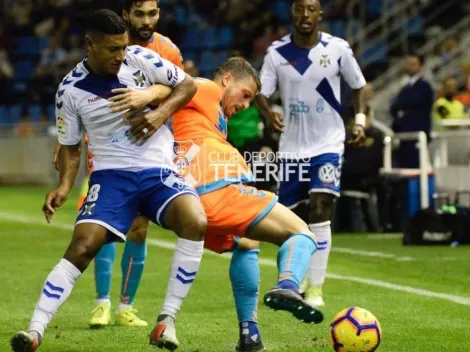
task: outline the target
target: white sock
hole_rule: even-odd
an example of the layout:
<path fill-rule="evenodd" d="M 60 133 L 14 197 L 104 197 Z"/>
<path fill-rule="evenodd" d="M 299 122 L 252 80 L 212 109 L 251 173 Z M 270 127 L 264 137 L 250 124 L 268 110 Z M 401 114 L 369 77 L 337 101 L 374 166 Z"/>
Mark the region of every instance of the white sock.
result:
<path fill-rule="evenodd" d="M 331 221 L 321 223 L 313 224 L 309 224 L 309 229 L 313 232 L 316 237 L 318 246 L 317 251 L 313 254 L 310 262 L 310 266 L 307 274 L 309 286 L 319 286 L 321 287 L 325 279 L 328 260 L 331 247 L 331 226 L 330 228 Z"/>
<path fill-rule="evenodd" d="M 200 265 L 204 247 L 204 241 L 193 241 L 182 239 L 178 239 L 171 265 L 171 273 L 166 295 L 162 310 L 160 314 L 168 315 L 174 318 L 182 305 L 184 299 L 187 295 L 192 284 L 195 278 Z"/>
<path fill-rule="evenodd" d="M 62 304 L 67 300 L 72 290 L 77 279 L 80 277 L 81 273 L 74 265 L 65 259 L 61 259 L 59 263 L 56 265 L 47 278 L 36 306 L 31 319 L 28 331 L 36 331 L 43 337 L 46 327 Z"/>
<path fill-rule="evenodd" d="M 133 306 L 128 304 L 120 303 L 119 305 L 118 312 L 120 312 L 127 309 L 132 308 Z"/>
<path fill-rule="evenodd" d="M 98 306 L 102 304 L 104 304 L 108 306 L 111 306 L 111 302 L 110 299 L 104 298 L 106 299 L 96 299 L 96 306 Z"/>

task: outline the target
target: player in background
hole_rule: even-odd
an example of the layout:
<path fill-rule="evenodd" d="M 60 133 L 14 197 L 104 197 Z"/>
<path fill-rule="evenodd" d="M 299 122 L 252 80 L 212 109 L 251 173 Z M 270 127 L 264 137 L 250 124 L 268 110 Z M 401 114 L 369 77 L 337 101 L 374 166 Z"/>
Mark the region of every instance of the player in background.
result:
<path fill-rule="evenodd" d="M 47 326 L 61 305 L 67 300 L 77 280 L 103 245 L 110 241 L 125 241 L 127 232 L 138 212 L 145 214 L 161 226 L 172 230 L 179 236 L 173 257 L 167 295 L 170 299 L 163 307 L 163 312 L 170 310 L 173 303 L 181 305 L 198 271 L 203 251 L 203 238 L 208 223 L 197 193 L 178 174 L 172 158 L 173 137 L 165 124 L 169 117 L 191 100 L 197 89 L 193 80 L 180 69 L 151 51 L 139 46 L 128 47 L 127 27 L 123 19 L 110 10 L 98 10 L 90 15 L 86 25 L 86 42 L 87 57 L 68 74 L 59 86 L 56 97 L 56 112 L 58 139 L 61 145 L 59 156 L 60 182 L 58 187 L 47 194 L 43 208 L 46 220 L 50 222 L 54 214 L 64 203 L 77 175 L 80 163 L 80 145 L 83 129 L 88 133 L 90 150 L 93 154 L 94 171 L 90 180 L 90 189 L 84 205 L 77 218 L 71 242 L 63 257 L 47 277 L 27 330 L 16 333 L 10 341 L 14 352 L 34 352 L 40 344 Z M 174 88 L 169 97 L 155 110 L 147 109 L 137 116 L 112 112 L 108 105 L 113 89 L 125 87 L 159 89 L 158 83 Z M 179 279 L 183 275 L 185 280 Z"/>
<path fill-rule="evenodd" d="M 279 148 L 281 163 L 285 168 L 279 191 L 279 201 L 294 211 L 309 224 L 309 228 L 316 235 L 318 242 L 318 250 L 313 256 L 304 287 L 307 302 L 317 307 L 324 304 L 322 291 L 331 244 L 331 229 L 330 224 L 331 212 L 334 201 L 340 194 L 340 180 L 345 138 L 345 128 L 341 116 L 340 77 L 341 75 L 353 90 L 353 102 L 356 114 L 352 143 L 360 143 L 364 140 L 365 108 L 362 99 L 362 90 L 366 83 L 359 66 L 348 43 L 344 40 L 320 31 L 319 27 L 323 14 L 319 0 L 295 0 L 292 6 L 292 18 L 293 32 L 280 40 L 272 43 L 265 57 L 261 73 L 262 90 L 256 98 L 256 103 L 269 125 L 282 132 Z M 284 111 L 284 115 L 271 111 L 268 100 L 279 85 Z M 299 181 L 303 166 L 308 172 L 309 181 Z M 295 173 L 288 174 L 287 165 L 293 163 L 299 163 Z"/>
<path fill-rule="evenodd" d="M 186 178 L 194 183 L 208 217 L 208 229 L 205 236 L 205 247 L 217 253 L 233 252 L 229 271 L 239 323 L 239 340 L 236 351 L 260 351 L 264 349 L 257 321 L 258 292 L 260 275 L 258 263 L 259 241 L 266 241 L 281 246 L 278 257 L 279 280 L 276 288 L 267 293 L 265 297 L 266 304 L 274 309 L 291 311 L 298 319 L 317 324 L 323 320 L 322 313 L 305 303 L 297 290 L 308 267 L 311 255 L 316 249 L 314 236 L 303 221 L 288 209 L 277 202 L 277 197 L 271 193 L 258 190 L 244 184 L 255 180 L 239 152 L 227 142 L 227 120 L 238 111 L 248 108 L 261 86 L 257 72 L 243 58 L 231 58 L 221 64 L 215 72 L 213 80 L 196 79 L 198 90 L 194 98 L 182 109 L 175 113 L 168 124 L 174 133 L 176 162 L 183 162 Z M 151 344 L 173 350 L 179 345 L 174 324 L 170 326 L 163 322 L 157 324 L 150 337 Z"/>

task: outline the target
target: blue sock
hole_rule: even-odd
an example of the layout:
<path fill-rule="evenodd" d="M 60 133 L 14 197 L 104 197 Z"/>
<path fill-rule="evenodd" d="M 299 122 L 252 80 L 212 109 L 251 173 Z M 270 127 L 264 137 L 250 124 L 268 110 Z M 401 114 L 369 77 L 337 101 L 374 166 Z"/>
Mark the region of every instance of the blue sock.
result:
<path fill-rule="evenodd" d="M 124 251 L 121 262 L 122 274 L 121 303 L 124 304 L 132 305 L 139 285 L 142 277 L 147 250 L 147 242 L 140 244 L 128 240 L 126 242 Z"/>
<path fill-rule="evenodd" d="M 113 263 L 114 263 L 116 252 L 116 244 L 113 242 L 104 245 L 100 250 L 95 258 L 95 282 L 97 294 L 97 299 L 110 299 L 111 280 Z"/>
<path fill-rule="evenodd" d="M 258 292 L 260 279 L 260 273 L 258 261 L 258 256 L 259 250 L 240 251 L 235 249 L 233 253 L 230 265 L 229 274 L 232 286 L 233 294 L 239 322 L 250 321 L 257 321 Z"/>
<path fill-rule="evenodd" d="M 259 291 L 260 273 L 258 259 L 259 249 L 254 250 L 244 251 L 235 249 L 232 256 L 229 272 L 237 313 L 238 319 L 240 323 L 240 331 L 244 334 L 249 334 L 249 336 L 260 335 L 257 324 L 257 311 Z"/>
<path fill-rule="evenodd" d="M 298 291 L 300 283 L 304 277 L 308 270 L 311 257 L 317 248 L 316 242 L 309 236 L 304 234 L 299 233 L 293 235 L 280 247 L 277 260 L 279 276 L 277 288 L 292 289 Z"/>

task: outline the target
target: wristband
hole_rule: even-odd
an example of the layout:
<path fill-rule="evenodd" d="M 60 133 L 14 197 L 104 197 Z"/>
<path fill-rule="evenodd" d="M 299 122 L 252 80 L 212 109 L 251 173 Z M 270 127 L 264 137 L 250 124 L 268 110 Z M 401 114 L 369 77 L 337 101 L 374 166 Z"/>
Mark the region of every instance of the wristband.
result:
<path fill-rule="evenodd" d="M 360 126 L 365 127 L 366 121 L 366 115 L 363 113 L 359 113 L 355 115 L 355 124 L 358 125 L 362 125 Z"/>

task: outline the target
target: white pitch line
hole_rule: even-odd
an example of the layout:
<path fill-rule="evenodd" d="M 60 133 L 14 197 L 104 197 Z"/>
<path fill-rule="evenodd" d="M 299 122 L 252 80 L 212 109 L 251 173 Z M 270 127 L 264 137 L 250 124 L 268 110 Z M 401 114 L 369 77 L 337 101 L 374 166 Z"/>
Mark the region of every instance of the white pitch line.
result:
<path fill-rule="evenodd" d="M 368 251 L 352 249 L 348 248 L 337 247 L 333 247 L 332 246 L 331 251 L 341 253 L 351 254 L 363 256 L 376 257 L 390 259 L 394 259 L 398 261 L 410 261 L 414 260 L 414 258 L 409 256 L 401 257 L 391 253 L 378 252 L 374 251 Z"/>
<path fill-rule="evenodd" d="M 387 282 L 379 280 L 363 278 L 361 277 L 340 275 L 338 274 L 328 273 L 327 278 L 355 282 L 377 287 L 390 289 L 391 290 L 409 293 L 417 295 L 446 300 L 455 303 L 467 306 L 470 306 L 470 297 L 459 296 L 445 293 L 441 293 Z M 48 224 L 36 218 L 29 218 L 25 216 L 2 212 L 0 212 L 0 219 L 27 224 L 48 226 L 61 229 L 71 230 L 74 226 L 69 224 L 57 223 Z M 148 239 L 148 243 L 161 248 L 170 249 L 174 249 L 176 245 L 172 242 L 152 239 Z M 259 258 L 259 263 L 265 266 L 276 267 L 277 265 L 275 260 L 264 258 Z M 221 258 L 230 259 L 230 254 L 220 255 L 206 250 L 207 255 L 212 255 Z"/>

